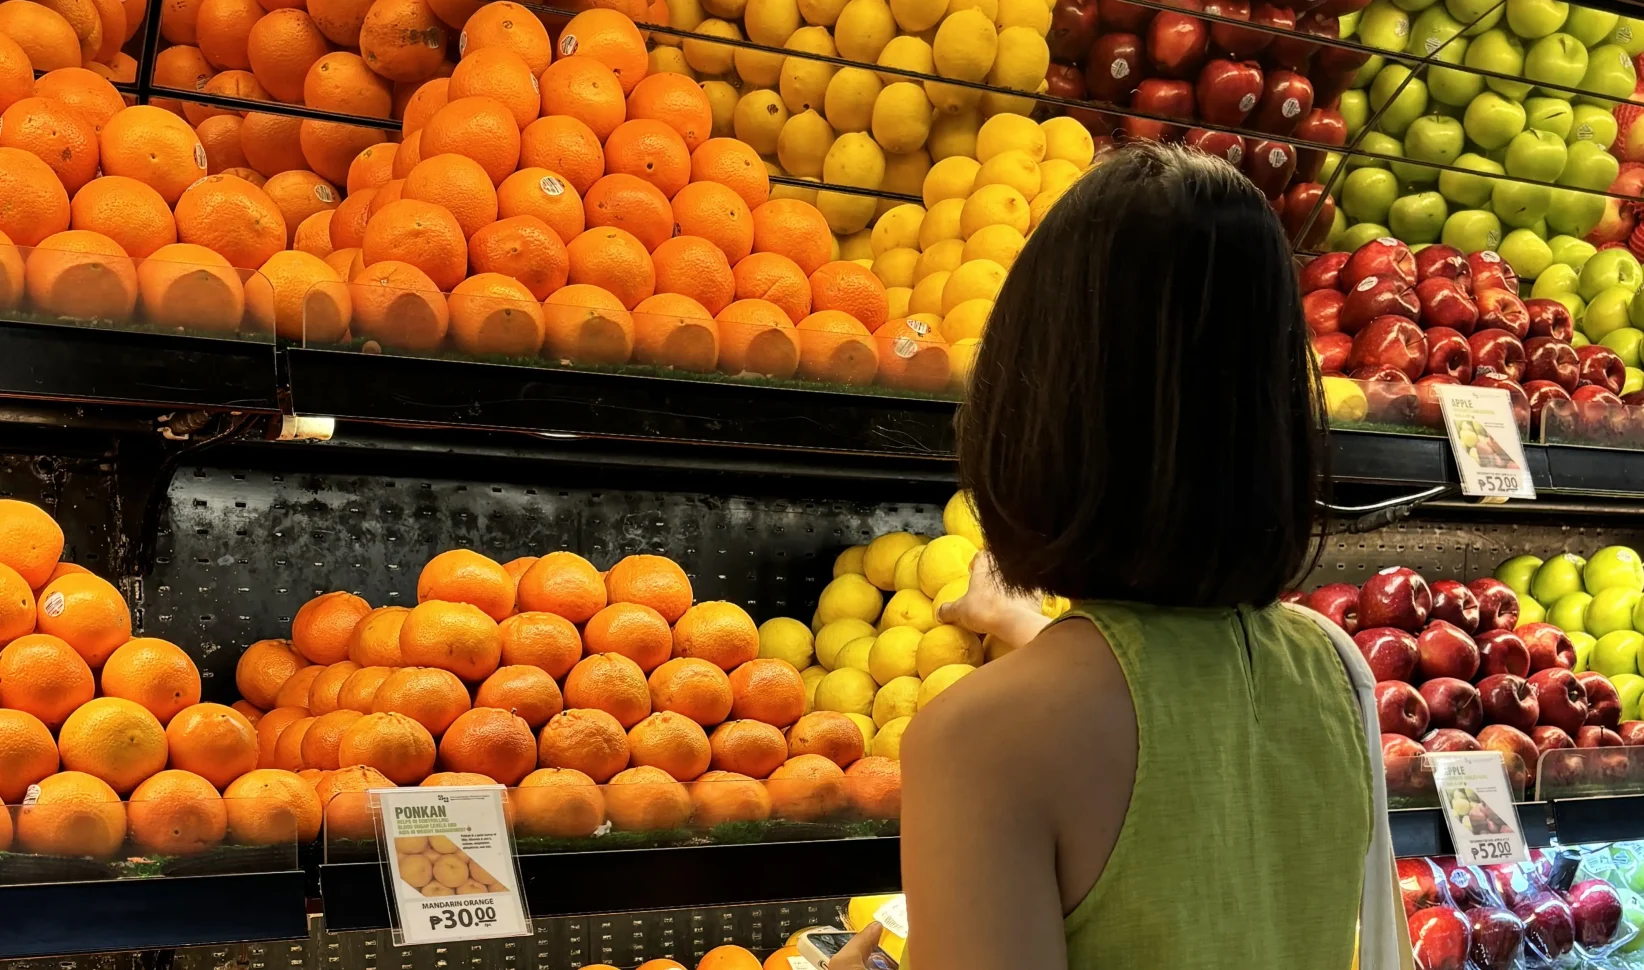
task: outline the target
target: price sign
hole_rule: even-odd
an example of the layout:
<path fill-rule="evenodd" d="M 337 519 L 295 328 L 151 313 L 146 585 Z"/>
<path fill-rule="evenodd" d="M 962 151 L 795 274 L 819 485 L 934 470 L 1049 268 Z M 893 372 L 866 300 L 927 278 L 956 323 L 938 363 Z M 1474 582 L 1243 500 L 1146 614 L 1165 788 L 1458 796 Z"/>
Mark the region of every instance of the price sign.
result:
<path fill-rule="evenodd" d="M 1504 762 L 1497 751 L 1428 754 L 1424 756 L 1432 769 L 1442 811 L 1454 845 L 1456 857 L 1467 865 L 1477 865 L 1527 861 L 1528 855 Z"/>
<path fill-rule="evenodd" d="M 514 850 L 504 811 L 504 789 L 500 786 L 376 789 L 370 793 L 376 816 L 379 852 L 389 867 L 389 902 L 397 922 L 392 939 L 397 946 L 531 935 L 531 925 L 519 883 Z"/>
<path fill-rule="evenodd" d="M 1499 502 L 1511 497 L 1533 499 L 1535 494 L 1508 392 L 1503 389 L 1439 384 L 1429 388 L 1438 398 L 1459 473 L 1463 495 L 1484 497 Z"/>
<path fill-rule="evenodd" d="M 904 939 L 908 937 L 907 908 L 905 895 L 899 893 L 887 901 L 875 912 L 874 918 L 886 931 Z"/>

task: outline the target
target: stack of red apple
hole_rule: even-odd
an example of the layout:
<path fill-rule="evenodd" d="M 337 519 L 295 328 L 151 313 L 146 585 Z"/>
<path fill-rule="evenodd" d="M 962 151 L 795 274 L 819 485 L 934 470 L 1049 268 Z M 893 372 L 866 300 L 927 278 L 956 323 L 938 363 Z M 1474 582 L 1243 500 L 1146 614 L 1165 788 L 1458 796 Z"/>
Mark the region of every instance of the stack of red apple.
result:
<path fill-rule="evenodd" d="M 1325 586 L 1298 600 L 1332 620 L 1353 636 L 1377 680 L 1376 697 L 1390 795 L 1411 796 L 1431 790 L 1431 778 L 1419 761 L 1425 752 L 1496 750 L 1504 756 L 1516 788 L 1530 786 L 1542 753 L 1552 750 L 1644 745 L 1644 721 L 1621 722 L 1621 698 L 1606 676 L 1595 672 L 1574 673 L 1576 650 L 1563 631 L 1549 623 L 1519 624 L 1518 596 L 1502 582 L 1488 576 L 1465 584 L 1452 580 L 1427 581 L 1408 567 L 1389 567 L 1374 574 L 1360 588 L 1343 582 Z"/>
<path fill-rule="evenodd" d="M 1053 60 L 1046 72 L 1050 95 L 1092 100 L 1154 117 L 1148 118 L 1073 111 L 1095 134 L 1170 140 L 1185 136 L 1184 141 L 1239 165 L 1273 202 L 1300 249 L 1318 249 L 1331 227 L 1335 205 L 1316 180 L 1325 152 L 1295 147 L 1294 140 L 1338 146 L 1346 144 L 1346 122 L 1336 109 L 1356 70 L 1369 59 L 1365 52 L 1316 42 L 1340 38 L 1338 16 L 1364 8 L 1369 0 L 1326 0 L 1322 3 L 1281 0 L 1251 4 L 1246 0 L 1163 0 L 1176 10 L 1160 10 L 1123 0 L 1057 0 L 1048 41 Z M 1304 239 L 1296 238 L 1321 194 L 1324 205 Z M 1194 14 L 1252 23 L 1290 34 L 1242 28 Z"/>
<path fill-rule="evenodd" d="M 1624 920 L 1625 905 L 1621 891 L 1602 879 L 1574 880 L 1581 860 L 1575 853 L 1550 853 L 1534 850 L 1528 863 L 1497 864 L 1478 868 L 1460 866 L 1455 859 L 1405 858 L 1396 865 L 1416 964 L 1419 970 L 1519 970 L 1524 967 L 1580 965 L 1587 967 L 1609 966 L 1602 960 L 1639 930 Z"/>
<path fill-rule="evenodd" d="M 1313 258 L 1300 272 L 1304 314 L 1321 372 L 1367 382 L 1368 418 L 1383 423 L 1440 427 L 1441 420 L 1436 399 L 1418 389 L 1432 384 L 1469 384 L 1508 390 L 1522 430 L 1538 429 L 1550 403 L 1576 409 L 1600 431 L 1628 434 L 1628 412 L 1619 396 L 1625 379 L 1624 363 L 1614 351 L 1599 345 L 1573 347 L 1574 324 L 1568 308 L 1554 299 L 1519 299 L 1519 278 L 1509 265 L 1493 250 L 1466 254 L 1446 245 L 1430 245 L 1415 254 L 1400 240 L 1383 236 L 1349 253 L 1330 253 Z"/>

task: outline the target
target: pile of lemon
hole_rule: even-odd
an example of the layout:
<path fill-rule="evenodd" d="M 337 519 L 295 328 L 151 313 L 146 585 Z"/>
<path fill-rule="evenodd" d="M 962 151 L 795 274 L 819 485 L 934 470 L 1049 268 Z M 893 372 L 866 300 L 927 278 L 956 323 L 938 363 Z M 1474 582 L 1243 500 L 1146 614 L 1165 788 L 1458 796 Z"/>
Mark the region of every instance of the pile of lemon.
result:
<path fill-rule="evenodd" d="M 971 562 L 984 544 L 968 495 L 960 491 L 949 500 L 943 512 L 944 535 L 933 538 L 900 531 L 880 535 L 868 544 L 849 547 L 834 561 L 833 579 L 823 590 L 810 624 L 782 616 L 760 625 L 760 656 L 784 659 L 800 670 L 807 689 L 807 710 L 834 711 L 846 715 L 862 730 L 868 754 L 898 759 L 902 735 L 914 715 L 949 686 L 1012 649 L 1007 644 L 937 620 L 937 609 L 967 592 Z M 1056 616 L 1069 607 L 1067 601 L 1046 598 L 1045 615 Z"/>

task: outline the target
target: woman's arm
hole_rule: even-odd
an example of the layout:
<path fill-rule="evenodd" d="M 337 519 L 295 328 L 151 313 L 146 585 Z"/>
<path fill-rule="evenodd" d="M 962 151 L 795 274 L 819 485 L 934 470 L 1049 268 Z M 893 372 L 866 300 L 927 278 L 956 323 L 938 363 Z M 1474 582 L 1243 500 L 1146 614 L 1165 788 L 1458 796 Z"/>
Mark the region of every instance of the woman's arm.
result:
<path fill-rule="evenodd" d="M 992 556 L 985 551 L 978 554 L 972 561 L 967 592 L 957 600 L 942 605 L 937 617 L 940 622 L 957 624 L 980 635 L 993 635 L 1013 647 L 1020 647 L 1034 640 L 1051 621 L 1040 610 L 1040 598 L 1031 595 L 1012 593 L 1006 590 L 1000 581 Z"/>

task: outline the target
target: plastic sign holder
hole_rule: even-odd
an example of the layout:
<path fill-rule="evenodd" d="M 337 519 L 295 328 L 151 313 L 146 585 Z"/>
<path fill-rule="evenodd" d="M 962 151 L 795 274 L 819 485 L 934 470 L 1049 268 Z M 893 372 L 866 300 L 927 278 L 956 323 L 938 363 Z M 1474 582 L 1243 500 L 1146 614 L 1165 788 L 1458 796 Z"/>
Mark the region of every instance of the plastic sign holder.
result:
<path fill-rule="evenodd" d="M 1474 866 L 1527 861 L 1529 857 L 1505 764 L 1498 751 L 1433 753 L 1424 756 L 1431 766 L 1442 812 L 1459 862 Z"/>
<path fill-rule="evenodd" d="M 1431 388 L 1438 398 L 1459 475 L 1463 495 L 1482 498 L 1489 502 L 1500 503 L 1509 498 L 1535 499 L 1535 492 L 1508 392 L 1504 389 L 1440 384 Z"/>
<path fill-rule="evenodd" d="M 523 892 L 514 843 L 505 813 L 505 790 L 500 786 L 375 789 L 369 793 L 380 858 L 388 870 L 386 891 L 394 946 L 400 946 L 526 936 L 533 932 Z"/>

